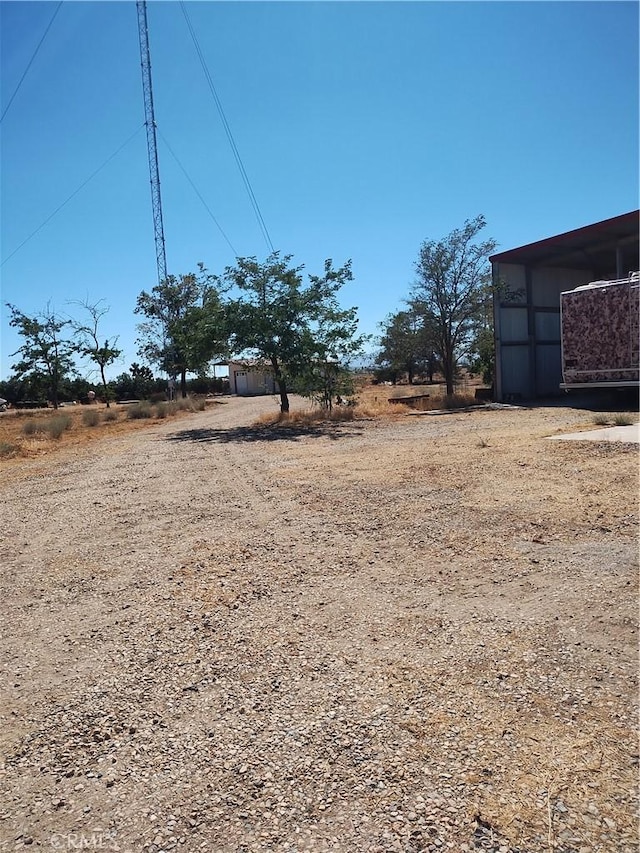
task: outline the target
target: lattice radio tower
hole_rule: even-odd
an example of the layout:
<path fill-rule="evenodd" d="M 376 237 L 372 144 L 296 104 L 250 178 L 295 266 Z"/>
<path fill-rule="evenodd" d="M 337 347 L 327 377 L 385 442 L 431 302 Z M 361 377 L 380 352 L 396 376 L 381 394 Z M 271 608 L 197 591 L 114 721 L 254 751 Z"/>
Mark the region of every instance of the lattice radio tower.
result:
<path fill-rule="evenodd" d="M 167 269 L 161 198 L 153 94 L 152 87 L 151 66 L 148 31 L 146 0 L 136 0 L 139 35 L 146 131 L 151 189 L 155 244 L 158 278 L 159 285 L 167 278 Z"/>

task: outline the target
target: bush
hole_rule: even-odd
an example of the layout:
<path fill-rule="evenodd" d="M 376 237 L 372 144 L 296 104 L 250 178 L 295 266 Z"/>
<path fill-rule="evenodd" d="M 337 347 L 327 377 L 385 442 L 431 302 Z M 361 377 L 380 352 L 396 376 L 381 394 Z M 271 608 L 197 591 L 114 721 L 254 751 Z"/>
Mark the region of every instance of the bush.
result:
<path fill-rule="evenodd" d="M 163 402 L 158 402 L 156 406 L 156 412 L 155 410 L 156 417 L 160 419 L 164 419 L 169 416 L 172 412 L 170 403 L 165 401 Z"/>
<path fill-rule="evenodd" d="M 24 435 L 30 436 L 34 435 L 40 431 L 40 426 L 37 421 L 33 419 L 29 419 L 23 424 L 22 431 Z"/>
<path fill-rule="evenodd" d="M 141 419 L 150 418 L 153 416 L 153 412 L 150 403 L 146 401 L 139 403 L 130 405 L 127 409 L 127 417 L 130 419 Z"/>
<path fill-rule="evenodd" d="M 177 411 L 194 411 L 192 399 L 188 398 L 179 398 L 174 401 Z"/>
<path fill-rule="evenodd" d="M 45 429 L 51 438 L 58 439 L 61 437 L 62 433 L 71 427 L 72 420 L 70 416 L 65 414 L 58 414 L 49 419 L 44 426 Z"/>
<path fill-rule="evenodd" d="M 633 419 L 629 415 L 623 414 L 617 414 L 614 418 L 614 424 L 617 426 L 628 426 L 634 423 Z"/>
<path fill-rule="evenodd" d="M 89 427 L 93 427 L 99 424 L 100 420 L 100 414 L 98 410 L 94 409 L 89 409 L 82 412 L 82 421 L 85 426 Z"/>
<path fill-rule="evenodd" d="M 0 458 L 8 458 L 16 454 L 18 450 L 17 446 L 16 446 L 8 442 L 1 441 L 0 444 Z"/>
<path fill-rule="evenodd" d="M 451 395 L 445 395 L 442 401 L 442 408 L 451 410 L 453 409 L 470 407 L 478 404 L 478 402 L 473 395 L 466 393 L 455 393 Z"/>
<path fill-rule="evenodd" d="M 286 413 L 269 413 L 261 416 L 254 422 L 255 426 L 262 429 L 267 428 L 290 428 L 295 429 L 337 422 L 352 421 L 357 417 L 356 408 L 349 406 L 335 408 L 330 412 L 322 407 Z"/>
<path fill-rule="evenodd" d="M 608 425 L 609 421 L 608 417 L 605 415 L 597 415 L 593 418 L 593 422 L 595 425 L 604 426 Z"/>
<path fill-rule="evenodd" d="M 103 417 L 104 422 L 113 422 L 119 420 L 119 414 L 117 410 L 112 408 L 104 410 Z"/>
<path fill-rule="evenodd" d="M 185 398 L 177 398 L 174 402 L 177 411 L 185 411 L 189 412 L 202 411 L 206 408 L 206 400 L 203 398 L 196 398 L 189 397 Z"/>

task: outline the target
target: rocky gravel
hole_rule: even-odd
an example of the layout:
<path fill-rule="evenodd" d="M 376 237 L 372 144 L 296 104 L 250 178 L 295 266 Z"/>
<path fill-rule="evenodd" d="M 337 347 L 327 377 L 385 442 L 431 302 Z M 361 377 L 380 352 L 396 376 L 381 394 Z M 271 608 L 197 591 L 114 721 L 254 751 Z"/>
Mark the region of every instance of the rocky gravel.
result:
<path fill-rule="evenodd" d="M 3 616 L 0 740 L 2 748 L 0 838 L 4 849 L 160 851 L 404 851 L 492 851 L 496 853 L 630 853 L 637 850 L 637 446 L 546 441 L 546 436 L 586 426 L 584 414 L 566 408 L 492 411 L 352 422 L 289 430 L 251 426 L 275 402 L 268 398 L 221 402 L 202 414 L 5 468 L 0 512 Z"/>

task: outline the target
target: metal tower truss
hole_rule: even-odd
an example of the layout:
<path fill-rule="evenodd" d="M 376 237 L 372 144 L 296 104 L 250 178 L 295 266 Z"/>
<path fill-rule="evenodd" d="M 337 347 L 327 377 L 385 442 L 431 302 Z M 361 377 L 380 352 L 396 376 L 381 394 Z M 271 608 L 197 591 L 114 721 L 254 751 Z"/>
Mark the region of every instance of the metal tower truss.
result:
<path fill-rule="evenodd" d="M 158 277 L 158 282 L 162 283 L 167 277 L 167 269 L 161 198 L 154 107 L 147 17 L 146 0 L 136 0 L 139 35 L 146 131 L 150 177 L 155 243 Z"/>

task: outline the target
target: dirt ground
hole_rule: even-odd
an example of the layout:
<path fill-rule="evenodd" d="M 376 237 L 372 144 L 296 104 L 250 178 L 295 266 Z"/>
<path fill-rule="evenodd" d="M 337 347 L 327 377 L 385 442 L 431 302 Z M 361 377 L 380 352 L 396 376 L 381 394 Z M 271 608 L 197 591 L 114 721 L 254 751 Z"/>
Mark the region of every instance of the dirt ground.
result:
<path fill-rule="evenodd" d="M 638 445 L 547 441 L 547 436 L 593 427 L 593 413 L 563 407 L 418 414 L 288 429 L 251 426 L 275 401 L 228 398 L 183 419 L 107 426 L 88 440 L 70 432 L 47 454 L 44 448 L 0 463 L 2 598 L 0 733 L 2 748 L 0 839 L 5 849 L 158 851 L 495 851 L 501 853 L 630 853 L 637 850 Z"/>

